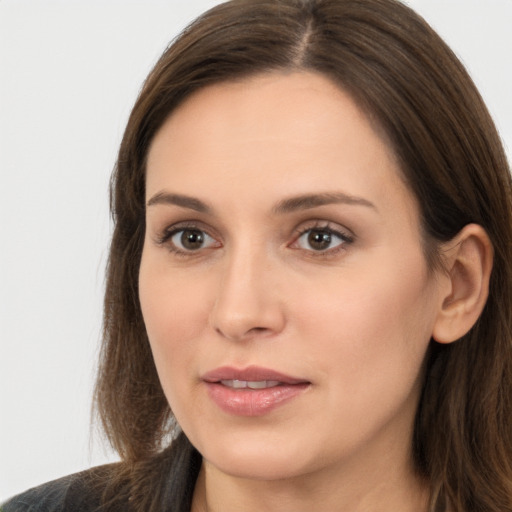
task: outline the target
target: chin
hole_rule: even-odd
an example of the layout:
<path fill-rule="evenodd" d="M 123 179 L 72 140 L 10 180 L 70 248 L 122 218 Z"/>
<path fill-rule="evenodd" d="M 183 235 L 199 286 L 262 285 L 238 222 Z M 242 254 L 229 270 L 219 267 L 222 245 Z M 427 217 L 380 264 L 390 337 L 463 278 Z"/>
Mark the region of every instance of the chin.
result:
<path fill-rule="evenodd" d="M 213 460 L 206 458 L 207 462 L 223 473 L 240 479 L 244 479 L 266 481 L 285 480 L 300 476 L 308 472 L 297 466 L 297 462 L 293 456 L 279 457 L 261 454 L 258 456 L 249 457 L 244 455 L 235 455 Z"/>
<path fill-rule="evenodd" d="M 214 443 L 200 443 L 196 446 L 207 462 L 224 473 L 238 478 L 260 480 L 281 480 L 296 477 L 309 472 L 313 469 L 304 447 L 309 445 L 308 440 L 293 439 L 293 436 L 287 436 L 287 439 L 271 438 L 260 433 L 255 439 L 248 435 L 236 436 L 228 436 L 224 439 L 217 437 Z"/>

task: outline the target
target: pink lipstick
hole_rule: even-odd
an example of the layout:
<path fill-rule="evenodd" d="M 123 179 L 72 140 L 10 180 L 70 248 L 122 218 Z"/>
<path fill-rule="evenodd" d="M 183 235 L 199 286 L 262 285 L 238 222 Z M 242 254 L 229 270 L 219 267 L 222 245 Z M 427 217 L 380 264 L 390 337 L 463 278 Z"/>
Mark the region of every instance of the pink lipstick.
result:
<path fill-rule="evenodd" d="M 255 366 L 251 366 L 244 369 L 238 369 L 231 367 L 221 367 L 206 373 L 202 376 L 202 380 L 206 384 L 210 398 L 226 413 L 242 416 L 260 416 L 268 413 L 298 396 L 310 386 L 309 381 L 280 373 L 270 369 Z"/>

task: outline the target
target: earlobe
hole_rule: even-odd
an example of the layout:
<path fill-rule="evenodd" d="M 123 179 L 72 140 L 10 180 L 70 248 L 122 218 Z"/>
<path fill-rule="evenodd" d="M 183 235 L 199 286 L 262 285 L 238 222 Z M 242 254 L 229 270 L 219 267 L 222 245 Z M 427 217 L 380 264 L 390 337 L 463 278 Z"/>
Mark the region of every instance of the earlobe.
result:
<path fill-rule="evenodd" d="M 466 334 L 474 325 L 482 312 L 488 297 L 490 278 L 493 260 L 493 248 L 487 233 L 479 224 L 469 224 L 462 229 L 455 238 L 445 244 L 443 251 L 443 259 L 446 272 L 445 278 L 447 285 L 444 292 L 440 298 L 440 308 L 435 323 L 432 336 L 434 340 L 440 343 L 450 343 L 457 340 Z"/>

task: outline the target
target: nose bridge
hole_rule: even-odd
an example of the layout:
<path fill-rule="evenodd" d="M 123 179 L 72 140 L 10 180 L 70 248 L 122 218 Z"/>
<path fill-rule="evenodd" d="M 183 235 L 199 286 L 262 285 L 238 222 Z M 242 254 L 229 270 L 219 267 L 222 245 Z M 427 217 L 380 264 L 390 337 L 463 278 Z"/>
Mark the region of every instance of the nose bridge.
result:
<path fill-rule="evenodd" d="M 246 241 L 235 244 L 227 251 L 222 267 L 215 303 L 211 314 L 212 325 L 217 332 L 229 339 L 241 339 L 263 333 L 269 334 L 278 332 L 284 327 L 284 313 L 281 309 L 277 291 L 274 285 L 278 270 L 266 248 L 252 241 Z"/>

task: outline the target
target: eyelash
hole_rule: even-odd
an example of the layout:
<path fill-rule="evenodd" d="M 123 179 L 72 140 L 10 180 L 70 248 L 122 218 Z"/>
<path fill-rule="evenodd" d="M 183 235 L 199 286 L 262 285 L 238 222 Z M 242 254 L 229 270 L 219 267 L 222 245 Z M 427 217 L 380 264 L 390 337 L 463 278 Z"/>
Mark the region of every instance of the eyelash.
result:
<path fill-rule="evenodd" d="M 188 223 L 175 225 L 165 229 L 162 235 L 159 236 L 156 241 L 158 245 L 167 245 L 170 252 L 179 257 L 191 257 L 199 254 L 200 250 L 195 251 L 193 250 L 183 250 L 176 246 L 172 239 L 177 234 L 187 231 L 201 233 L 215 241 L 215 237 L 211 235 L 203 227 L 193 222 Z M 221 246 L 220 242 L 217 247 Z"/>
<path fill-rule="evenodd" d="M 294 232 L 294 241 L 288 246 L 301 251 L 301 247 L 292 247 L 298 244 L 299 240 L 308 233 L 316 232 L 325 234 L 331 237 L 335 237 L 340 239 L 340 243 L 334 247 L 316 251 L 313 249 L 302 249 L 307 252 L 308 252 L 309 256 L 317 258 L 327 258 L 336 256 L 339 252 L 348 250 L 346 246 L 352 244 L 355 240 L 354 235 L 348 232 L 335 227 L 329 221 L 316 221 L 312 224 L 301 227 Z"/>
<path fill-rule="evenodd" d="M 331 223 L 326 221 L 314 221 L 314 223 L 309 225 L 304 226 L 294 231 L 293 236 L 293 241 L 286 246 L 296 250 L 302 250 L 308 253 L 310 257 L 321 258 L 326 258 L 335 256 L 341 251 L 347 250 L 346 245 L 354 243 L 355 237 L 347 232 L 333 227 Z M 219 245 L 212 247 L 199 248 L 198 250 L 184 250 L 176 246 L 172 239 L 177 234 L 188 231 L 200 233 L 213 240 L 217 240 L 214 236 L 210 235 L 208 231 L 196 223 L 190 222 L 190 223 L 175 225 L 165 229 L 162 235 L 158 237 L 156 241 L 158 245 L 167 245 L 170 252 L 179 257 L 192 257 L 198 255 L 202 252 L 201 249 L 217 248 L 222 246 L 220 242 L 215 242 Z M 299 240 L 305 235 L 315 231 L 331 237 L 339 238 L 340 243 L 334 247 L 324 250 L 304 249 L 298 246 Z"/>

